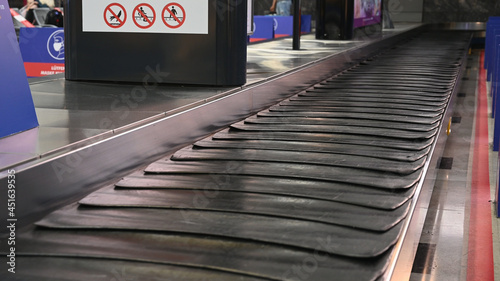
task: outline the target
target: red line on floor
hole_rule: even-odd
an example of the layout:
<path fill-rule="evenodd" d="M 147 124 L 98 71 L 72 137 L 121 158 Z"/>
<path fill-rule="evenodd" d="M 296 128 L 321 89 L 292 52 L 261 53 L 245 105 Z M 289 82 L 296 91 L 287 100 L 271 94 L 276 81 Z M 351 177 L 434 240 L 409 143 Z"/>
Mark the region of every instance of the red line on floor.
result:
<path fill-rule="evenodd" d="M 486 84 L 486 73 L 483 67 L 484 63 L 484 50 L 481 54 L 480 63 L 476 117 L 476 122 L 472 176 L 470 211 L 467 278 L 468 281 L 494 281 L 493 245 L 492 240 L 492 220 L 490 196 L 489 165 L 488 119 L 488 110 Z"/>

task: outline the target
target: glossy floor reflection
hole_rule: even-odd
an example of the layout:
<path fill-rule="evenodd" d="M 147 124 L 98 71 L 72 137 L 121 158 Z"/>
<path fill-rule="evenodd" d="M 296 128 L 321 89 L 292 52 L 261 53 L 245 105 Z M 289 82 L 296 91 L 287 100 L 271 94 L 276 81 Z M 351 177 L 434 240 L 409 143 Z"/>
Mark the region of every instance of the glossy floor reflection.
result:
<path fill-rule="evenodd" d="M 480 50 L 476 50 L 469 56 L 467 70 L 454 109 L 452 128 L 452 133 L 448 138 L 433 192 L 411 276 L 410 281 L 430 280 L 449 281 L 467 281 L 467 263 L 471 181 L 472 163 L 474 140 L 475 117 Z M 494 250 L 496 263 L 495 270 L 496 276 L 495 280 L 500 280 L 500 267 L 498 261 L 499 247 L 498 243 L 500 236 L 498 225 L 500 220 L 492 214 Z M 490 152 L 490 181 L 494 193 L 496 183 L 496 177 L 498 153 Z"/>

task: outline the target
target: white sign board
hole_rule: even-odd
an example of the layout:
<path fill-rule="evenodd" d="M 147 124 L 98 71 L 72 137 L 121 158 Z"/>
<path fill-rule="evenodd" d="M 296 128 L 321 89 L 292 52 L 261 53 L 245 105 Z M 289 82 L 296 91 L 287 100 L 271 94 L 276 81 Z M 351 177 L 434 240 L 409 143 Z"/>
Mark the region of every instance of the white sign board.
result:
<path fill-rule="evenodd" d="M 253 0 L 247 0 L 247 34 L 249 35 L 253 35 L 254 29 L 254 24 L 253 19 L 254 15 L 253 8 Z"/>
<path fill-rule="evenodd" d="M 208 34 L 209 14 L 208 0 L 199 0 L 195 1 L 191 0 L 147 0 L 147 4 L 144 0 L 129 0 L 125 1 L 121 0 L 116 1 L 110 0 L 83 0 L 82 3 L 83 32 L 121 32 L 134 33 L 134 32 L 189 34 Z"/>

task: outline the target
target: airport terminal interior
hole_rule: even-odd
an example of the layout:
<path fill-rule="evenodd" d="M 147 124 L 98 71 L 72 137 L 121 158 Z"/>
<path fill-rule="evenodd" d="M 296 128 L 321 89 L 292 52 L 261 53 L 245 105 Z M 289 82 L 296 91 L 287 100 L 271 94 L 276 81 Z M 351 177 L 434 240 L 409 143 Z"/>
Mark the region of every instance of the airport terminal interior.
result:
<path fill-rule="evenodd" d="M 0 0 L 1 54 L 0 82 L 6 86 L 0 92 L 0 261 L 0 280 L 94 280 L 101 281 L 170 280 L 249 280 L 500 281 L 500 221 L 498 211 L 500 120 L 497 116 L 499 65 L 500 3 L 478 3 L 472 0 L 257 0 L 157 1 L 64 0 L 16 1 Z"/>

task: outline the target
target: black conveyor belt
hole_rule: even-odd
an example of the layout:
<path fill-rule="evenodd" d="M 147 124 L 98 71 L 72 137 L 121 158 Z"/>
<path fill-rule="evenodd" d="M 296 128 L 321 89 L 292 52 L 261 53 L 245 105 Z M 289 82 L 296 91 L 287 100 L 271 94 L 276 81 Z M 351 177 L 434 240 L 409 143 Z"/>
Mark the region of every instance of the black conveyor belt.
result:
<path fill-rule="evenodd" d="M 142 172 L 135 172 L 114 185 L 100 189 L 78 202 L 57 210 L 36 223 L 36 227 L 17 238 L 18 274 L 6 276 L 11 280 L 341 280 L 378 280 L 387 269 L 396 244 L 401 237 L 410 206 L 443 121 L 443 117 L 458 76 L 470 35 L 462 32 L 430 31 L 365 61 L 350 69 L 196 143 L 150 165 Z"/>

